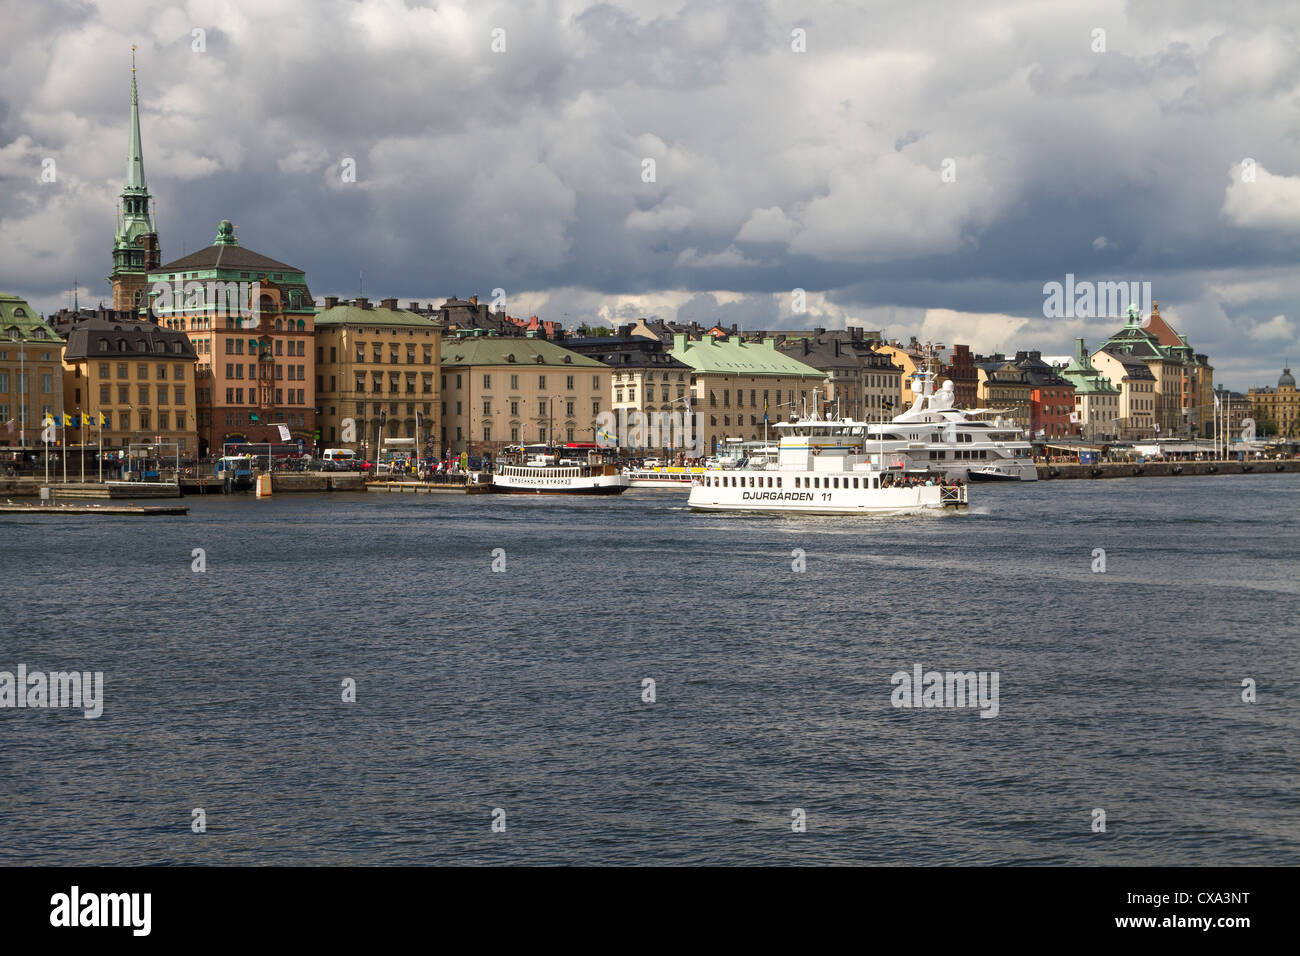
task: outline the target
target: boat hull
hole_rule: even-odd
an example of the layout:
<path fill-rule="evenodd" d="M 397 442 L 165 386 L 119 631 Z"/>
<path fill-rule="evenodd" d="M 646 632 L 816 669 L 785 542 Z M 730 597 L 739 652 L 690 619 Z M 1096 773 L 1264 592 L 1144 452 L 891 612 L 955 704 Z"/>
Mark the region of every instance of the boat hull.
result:
<path fill-rule="evenodd" d="M 722 512 L 726 511 L 789 514 L 838 515 L 901 515 L 964 510 L 968 507 L 964 487 L 922 486 L 918 487 L 819 491 L 766 492 L 735 488 L 715 488 L 696 486 L 692 490 L 688 504 L 692 510 Z"/>

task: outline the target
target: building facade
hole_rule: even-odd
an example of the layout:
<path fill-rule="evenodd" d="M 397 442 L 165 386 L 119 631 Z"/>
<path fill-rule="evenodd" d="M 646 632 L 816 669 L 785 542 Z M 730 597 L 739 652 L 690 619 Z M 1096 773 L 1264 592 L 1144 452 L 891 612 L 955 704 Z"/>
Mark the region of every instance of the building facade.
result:
<path fill-rule="evenodd" d="M 1117 437 L 1123 439 L 1145 439 L 1157 436 L 1157 415 L 1156 376 L 1146 362 L 1124 351 L 1102 348 L 1091 356 L 1092 363 L 1110 381 L 1118 385 L 1120 392 Z"/>
<path fill-rule="evenodd" d="M 866 421 L 884 421 L 897 413 L 902 369 L 891 362 L 888 354 L 875 351 L 860 327 L 843 330 L 816 329 L 809 333 L 776 333 L 777 348 L 785 354 L 824 373 L 826 381 L 825 406 L 829 413 Z"/>
<path fill-rule="evenodd" d="M 443 337 L 441 363 L 441 446 L 453 453 L 489 454 L 495 457 L 510 444 L 596 442 L 597 415 L 610 411 L 611 369 L 602 362 L 563 348 L 540 337 L 507 337 L 475 329 Z"/>
<path fill-rule="evenodd" d="M 694 370 L 695 380 L 693 406 L 703 427 L 701 439 L 704 450 L 711 454 L 731 441 L 752 441 L 774 437 L 770 430 L 765 437 L 765 418 L 768 425 L 814 410 L 825 399 L 826 373 L 778 350 L 775 338 L 768 337 L 759 342 L 746 342 L 733 335 L 705 334 L 698 339 L 690 339 L 686 333 L 674 333 L 671 354 Z"/>
<path fill-rule="evenodd" d="M 1158 302 L 1153 302 L 1151 315 L 1143 321 L 1135 304 L 1129 307 L 1126 324 L 1101 346 L 1101 350 L 1114 355 L 1121 354 L 1144 362 L 1151 372 L 1154 383 L 1152 398 L 1152 428 L 1155 435 L 1168 438 L 1210 437 L 1213 430 L 1213 369 L 1204 353 L 1195 353 L 1186 336 L 1175 331 L 1159 313 Z"/>
<path fill-rule="evenodd" d="M 611 389 L 608 406 L 621 422 L 636 422 L 633 413 L 643 416 L 640 420 L 648 423 L 650 412 L 660 416 L 685 414 L 690 399 L 694 373 L 692 368 L 673 357 L 658 337 L 632 334 L 633 326 L 622 326 L 615 335 L 563 339 L 563 347 L 604 364 L 610 369 Z M 676 438 L 670 427 L 666 435 L 660 427 L 654 431 L 656 444 L 631 446 L 631 450 L 671 453 L 677 451 Z"/>
<path fill-rule="evenodd" d="M 1069 380 L 1059 375 L 1054 367 L 1042 360 L 1041 353 L 1036 351 L 1017 351 L 1016 364 L 1025 374 L 1025 379 L 1029 383 L 1030 421 L 1030 432 L 1035 438 L 1052 439 L 1073 437 L 1079 434 L 1077 422 L 1071 420 L 1075 413 L 1074 386 Z"/>
<path fill-rule="evenodd" d="M 110 449 L 125 449 L 129 444 L 177 444 L 182 457 L 197 453 L 195 378 L 196 353 L 186 335 L 147 322 L 93 318 L 79 323 L 71 329 L 63 356 L 63 411 L 81 426 L 70 434 L 70 441 Z"/>
<path fill-rule="evenodd" d="M 26 301 L 14 295 L 0 293 L 0 447 L 18 448 L 34 448 L 40 444 L 41 425 L 46 415 L 61 414 L 63 406 L 62 365 L 64 342 Z"/>
<path fill-rule="evenodd" d="M 1120 390 L 1092 364 L 1083 338 L 1077 338 L 1074 354 L 1070 362 L 1059 369 L 1059 375 L 1073 384 L 1074 413 L 1079 434 L 1086 440 L 1110 440 L 1118 437 L 1121 414 L 1120 407 Z"/>
<path fill-rule="evenodd" d="M 368 459 L 378 453 L 382 438 L 413 438 L 424 457 L 439 458 L 442 451 L 441 328 L 426 315 L 397 308 L 397 299 L 383 299 L 377 309 L 366 298 L 340 303 L 336 297 L 326 297 L 323 310 L 315 316 L 315 392 L 322 446 L 348 448 Z"/>
<path fill-rule="evenodd" d="M 1011 420 L 1028 434 L 1032 434 L 1031 397 L 1031 386 L 1024 371 L 1013 361 L 1000 354 L 989 356 L 977 356 L 975 362 L 979 379 L 977 396 L 979 405 L 992 410 Z"/>
<path fill-rule="evenodd" d="M 165 264 L 150 274 L 150 314 L 161 326 L 187 334 L 197 355 L 198 431 L 202 453 L 219 455 L 226 442 L 282 442 L 277 425 L 288 427 L 292 441 L 301 443 L 306 453 L 316 448 L 314 319 L 316 310 L 303 271 L 240 246 L 230 220 L 221 221 L 213 246 Z M 159 283 L 168 287 L 166 294 L 159 293 Z"/>
<path fill-rule="evenodd" d="M 1289 367 L 1284 368 L 1275 388 L 1271 387 L 1252 388 L 1246 394 L 1261 437 L 1295 438 L 1300 436 L 1300 396 L 1297 392 L 1295 379 Z"/>

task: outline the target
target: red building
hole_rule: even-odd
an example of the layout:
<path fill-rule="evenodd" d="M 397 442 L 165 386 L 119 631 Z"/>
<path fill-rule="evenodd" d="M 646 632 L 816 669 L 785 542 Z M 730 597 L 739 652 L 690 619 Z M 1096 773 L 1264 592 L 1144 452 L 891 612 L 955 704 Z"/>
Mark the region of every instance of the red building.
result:
<path fill-rule="evenodd" d="M 1040 351 L 1022 351 L 1017 353 L 1015 365 L 1023 371 L 1030 386 L 1030 439 L 1053 439 L 1080 435 L 1079 424 L 1070 422 L 1070 416 L 1075 410 L 1074 392 L 1076 387 L 1069 381 L 1058 374 L 1054 367 L 1042 360 Z"/>
<path fill-rule="evenodd" d="M 942 366 L 940 378 L 953 381 L 956 408 L 974 408 L 978 406 L 978 372 L 973 355 L 968 345 L 954 345 L 947 363 Z"/>

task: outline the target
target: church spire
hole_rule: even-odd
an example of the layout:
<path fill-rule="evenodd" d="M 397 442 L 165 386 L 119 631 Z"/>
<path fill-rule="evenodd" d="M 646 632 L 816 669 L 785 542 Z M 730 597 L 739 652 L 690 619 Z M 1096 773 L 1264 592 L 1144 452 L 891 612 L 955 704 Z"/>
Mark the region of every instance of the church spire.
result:
<path fill-rule="evenodd" d="M 140 309 L 145 303 L 144 291 L 148 272 L 160 265 L 160 250 L 151 207 L 151 198 L 145 181 L 139 113 L 139 96 L 136 78 L 135 49 L 132 45 L 132 71 L 130 91 L 130 121 L 126 178 L 121 197 L 121 211 L 113 246 L 113 271 L 109 278 L 114 287 L 114 309 Z"/>
<path fill-rule="evenodd" d="M 141 190 L 147 194 L 142 152 L 139 116 L 139 102 L 136 78 L 135 51 L 136 47 L 132 44 L 132 71 L 130 95 L 130 128 L 126 178 L 125 185 L 126 190 Z"/>

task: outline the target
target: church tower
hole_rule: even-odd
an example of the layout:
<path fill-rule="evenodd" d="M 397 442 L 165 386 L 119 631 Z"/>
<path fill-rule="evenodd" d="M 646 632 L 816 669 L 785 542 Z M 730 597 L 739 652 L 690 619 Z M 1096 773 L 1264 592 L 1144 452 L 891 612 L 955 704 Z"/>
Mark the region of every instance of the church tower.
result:
<path fill-rule="evenodd" d="M 132 73 L 130 93 L 130 128 L 125 187 L 121 195 L 121 208 L 113 248 L 113 270 L 109 279 L 113 286 L 113 309 L 137 311 L 148 306 L 147 273 L 158 268 L 161 260 L 159 244 L 151 208 L 151 198 L 145 181 L 140 130 L 138 93 L 136 84 L 134 46 L 132 50 Z"/>

